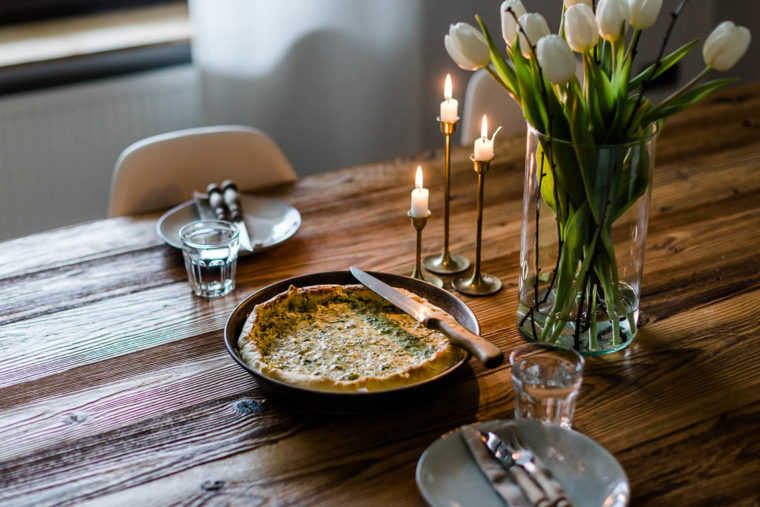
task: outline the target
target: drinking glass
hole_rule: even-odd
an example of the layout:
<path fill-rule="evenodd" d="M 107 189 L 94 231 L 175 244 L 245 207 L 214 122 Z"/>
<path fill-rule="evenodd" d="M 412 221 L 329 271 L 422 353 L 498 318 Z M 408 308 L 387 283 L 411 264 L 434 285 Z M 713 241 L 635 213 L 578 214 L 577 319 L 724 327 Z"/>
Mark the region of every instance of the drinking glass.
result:
<path fill-rule="evenodd" d="M 581 385 L 584 360 L 582 356 L 573 349 L 537 343 L 529 343 L 518 347 L 510 354 L 510 362 L 512 369 L 513 388 L 515 395 L 515 419 L 536 419 L 570 429 L 578 392 Z"/>
<path fill-rule="evenodd" d="M 182 241 L 184 259 L 189 281 L 195 294 L 202 297 L 214 297 L 225 296 L 234 289 L 237 258 L 239 247 L 239 230 L 235 224 L 220 220 L 201 220 L 187 224 L 181 228 L 179 234 Z"/>

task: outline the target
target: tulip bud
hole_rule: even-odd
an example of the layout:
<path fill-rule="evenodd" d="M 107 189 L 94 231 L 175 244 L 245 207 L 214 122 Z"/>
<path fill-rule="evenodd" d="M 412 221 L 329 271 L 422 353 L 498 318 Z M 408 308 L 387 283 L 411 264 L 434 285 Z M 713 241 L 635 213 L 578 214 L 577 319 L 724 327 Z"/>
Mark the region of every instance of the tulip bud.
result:
<path fill-rule="evenodd" d="M 596 20 L 599 31 L 599 35 L 608 41 L 612 42 L 621 38 L 624 33 L 624 28 L 626 9 L 627 5 L 624 0 L 600 0 L 596 8 Z"/>
<path fill-rule="evenodd" d="M 579 4 L 584 4 L 590 7 L 593 7 L 592 0 L 564 0 L 564 4 L 565 8 L 568 8 L 574 5 Z"/>
<path fill-rule="evenodd" d="M 519 30 L 519 42 L 522 54 L 526 58 L 531 58 L 532 53 L 530 47 L 535 45 L 543 37 L 550 34 L 548 25 L 543 16 L 537 13 L 527 13 L 519 17 L 518 22 L 522 30 Z M 527 33 L 527 41 L 525 36 Z"/>
<path fill-rule="evenodd" d="M 501 4 L 500 11 L 501 9 L 502 32 L 503 37 L 507 45 L 511 47 L 513 44 L 517 35 L 517 19 L 527 12 L 525 8 L 520 0 L 506 0 Z M 508 9 L 512 9 L 510 13 Z"/>
<path fill-rule="evenodd" d="M 662 0 L 627 0 L 627 14 L 626 12 L 627 21 L 635 28 L 641 30 L 651 27 L 655 22 L 662 6 Z"/>
<path fill-rule="evenodd" d="M 599 37 L 597 24 L 592 9 L 584 4 L 577 4 L 568 8 L 565 12 L 565 36 L 569 45 L 573 50 L 583 53 L 594 47 Z"/>
<path fill-rule="evenodd" d="M 538 43 L 537 48 L 537 55 L 539 63 L 544 75 L 549 82 L 555 84 L 565 84 L 575 76 L 576 64 L 575 58 L 570 48 L 565 40 L 556 35 L 552 34 L 541 38 Z"/>
<path fill-rule="evenodd" d="M 734 66 L 747 50 L 750 42 L 751 36 L 750 32 L 746 27 L 736 26 L 732 21 L 726 21 L 721 23 L 714 29 L 705 42 L 703 48 L 703 58 L 707 66 L 719 71 L 724 71 Z"/>
<path fill-rule="evenodd" d="M 467 70 L 476 70 L 486 66 L 490 60 L 490 51 L 483 35 L 472 26 L 466 23 L 460 22 L 450 26 L 449 34 L 445 35 L 444 42 L 445 48 L 454 62 L 461 68 Z"/>

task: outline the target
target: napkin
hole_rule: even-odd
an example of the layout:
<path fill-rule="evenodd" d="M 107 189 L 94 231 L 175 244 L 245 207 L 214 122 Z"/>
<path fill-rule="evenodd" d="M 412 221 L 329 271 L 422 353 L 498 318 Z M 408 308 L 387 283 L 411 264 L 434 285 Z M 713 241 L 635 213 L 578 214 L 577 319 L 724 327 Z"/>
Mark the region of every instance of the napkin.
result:
<path fill-rule="evenodd" d="M 478 466 L 498 494 L 512 507 L 532 507 L 533 505 L 525 496 L 522 490 L 514 480 L 518 480 L 527 487 L 537 489 L 537 487 L 522 469 L 518 469 L 518 474 L 523 473 L 513 480 L 510 472 L 501 465 L 490 453 L 482 440 L 479 432 L 471 426 L 464 426 L 461 430 L 462 436 Z"/>

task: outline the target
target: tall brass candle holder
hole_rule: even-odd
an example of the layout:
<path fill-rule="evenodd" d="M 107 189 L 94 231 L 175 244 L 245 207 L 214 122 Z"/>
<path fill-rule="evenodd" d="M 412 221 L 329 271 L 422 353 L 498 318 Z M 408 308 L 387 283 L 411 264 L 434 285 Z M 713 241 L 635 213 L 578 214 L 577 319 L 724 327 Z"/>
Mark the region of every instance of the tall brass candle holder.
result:
<path fill-rule="evenodd" d="M 423 272 L 421 265 L 421 256 L 422 232 L 431 213 L 429 210 L 424 217 L 414 217 L 410 210 L 407 216 L 410 216 L 413 226 L 417 232 L 416 247 L 415 268 L 410 276 L 413 278 L 431 283 L 439 287 L 443 288 L 443 282 L 438 276 Z"/>
<path fill-rule="evenodd" d="M 445 182 L 444 205 L 444 237 L 443 250 L 441 254 L 429 256 L 424 259 L 424 267 L 429 271 L 440 274 L 453 274 L 463 272 L 470 266 L 470 262 L 466 257 L 456 254 L 451 254 L 449 250 L 450 195 L 450 165 L 451 137 L 455 130 L 458 121 L 450 122 L 443 121 L 438 117 L 441 126 L 441 130 L 445 137 L 445 161 L 444 176 Z"/>
<path fill-rule="evenodd" d="M 484 296 L 493 294 L 500 290 L 502 286 L 501 280 L 496 277 L 481 272 L 482 219 L 483 213 L 483 204 L 485 180 L 485 176 L 490 167 L 490 160 L 486 161 L 481 161 L 477 160 L 471 155 L 475 171 L 478 175 L 477 223 L 476 253 L 475 262 L 473 273 L 469 276 L 464 276 L 456 278 L 452 284 L 457 291 L 472 296 Z"/>

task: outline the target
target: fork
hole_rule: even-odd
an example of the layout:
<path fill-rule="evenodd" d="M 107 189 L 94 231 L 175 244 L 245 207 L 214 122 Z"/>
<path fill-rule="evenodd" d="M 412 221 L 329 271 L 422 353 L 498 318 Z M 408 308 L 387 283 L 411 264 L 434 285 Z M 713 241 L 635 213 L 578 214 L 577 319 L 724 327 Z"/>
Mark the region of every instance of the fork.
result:
<path fill-rule="evenodd" d="M 544 471 L 535 462 L 535 455 L 515 430 L 511 432 L 507 435 L 508 446 L 512 454 L 512 458 L 516 464 L 524 468 L 530 477 L 534 479 L 539 486 L 543 489 L 549 499 L 550 505 L 558 507 L 570 507 L 571 503 L 567 499 L 563 489 L 553 480 L 548 477 Z"/>

